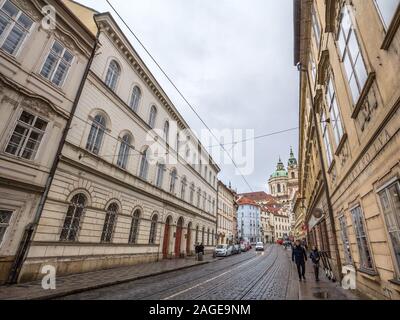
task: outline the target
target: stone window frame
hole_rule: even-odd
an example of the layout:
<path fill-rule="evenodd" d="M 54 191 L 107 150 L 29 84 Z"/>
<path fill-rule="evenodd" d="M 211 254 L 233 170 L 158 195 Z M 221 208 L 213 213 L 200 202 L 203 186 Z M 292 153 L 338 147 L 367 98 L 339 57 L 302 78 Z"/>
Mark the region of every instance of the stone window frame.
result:
<path fill-rule="evenodd" d="M 338 218 L 340 228 L 340 232 L 341 238 L 344 254 L 345 260 L 347 265 L 352 265 L 354 264 L 353 255 L 351 249 L 351 245 L 349 236 L 348 231 L 349 226 L 348 226 L 345 214 L 341 213 Z"/>
<path fill-rule="evenodd" d="M 400 26 L 400 2 L 388 26 L 385 21 L 378 4 L 377 4 L 376 0 L 373 0 L 374 4 L 379 19 L 382 24 L 384 30 L 385 36 L 382 44 L 381 47 L 382 50 L 388 50 Z"/>
<path fill-rule="evenodd" d="M 7 209 L 6 209 L 2 207 L 0 209 L 0 215 L 5 214 L 3 215 L 8 215 L 8 220 L 4 219 L 0 220 L 0 249 L 2 245 L 3 245 L 5 237 L 10 227 L 12 221 L 15 214 L 15 210 Z"/>

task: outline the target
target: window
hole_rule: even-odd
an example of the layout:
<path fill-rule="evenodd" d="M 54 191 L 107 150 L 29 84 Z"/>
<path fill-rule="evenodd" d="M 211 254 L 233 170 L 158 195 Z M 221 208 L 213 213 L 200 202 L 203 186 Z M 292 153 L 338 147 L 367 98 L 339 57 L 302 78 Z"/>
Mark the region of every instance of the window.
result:
<path fill-rule="evenodd" d="M 201 243 L 204 244 L 205 244 L 204 239 L 205 241 L 205 227 L 203 227 L 202 230 L 202 239 Z"/>
<path fill-rule="evenodd" d="M 175 193 L 175 188 L 177 177 L 177 173 L 176 169 L 174 169 L 171 171 L 170 180 L 170 193 Z"/>
<path fill-rule="evenodd" d="M 114 60 L 112 60 L 109 65 L 106 76 L 105 83 L 111 90 L 115 91 L 119 77 L 120 77 L 121 69 L 118 63 Z"/>
<path fill-rule="evenodd" d="M 104 117 L 100 115 L 96 115 L 94 119 L 93 120 L 92 126 L 89 135 L 86 147 L 86 149 L 92 152 L 93 153 L 98 155 L 99 153 L 106 128 L 106 121 Z"/>
<path fill-rule="evenodd" d="M 327 158 L 328 166 L 329 167 L 331 166 L 333 159 L 332 150 L 329 135 L 328 128 L 328 124 L 327 124 L 325 115 L 324 111 L 322 111 L 321 118 L 321 126 L 322 134 L 324 142 L 325 150 Z"/>
<path fill-rule="evenodd" d="M 354 228 L 358 246 L 360 257 L 360 265 L 361 269 L 373 270 L 373 266 L 372 259 L 365 230 L 364 223 L 363 213 L 362 212 L 361 207 L 357 207 L 351 210 L 353 223 Z"/>
<path fill-rule="evenodd" d="M 389 235 L 392 245 L 393 251 L 395 258 L 395 264 L 397 264 L 397 279 L 400 280 L 400 187 L 399 180 L 386 188 L 379 193 L 379 196 L 381 203 Z"/>
<path fill-rule="evenodd" d="M 199 233 L 199 226 L 196 226 L 195 242 L 197 244 L 198 243 Z"/>
<path fill-rule="evenodd" d="M 163 137 L 166 142 L 169 143 L 169 130 L 170 126 L 168 121 L 166 121 L 164 125 Z"/>
<path fill-rule="evenodd" d="M 279 183 L 277 186 L 277 192 L 280 193 L 281 191 L 281 186 Z"/>
<path fill-rule="evenodd" d="M 134 244 L 138 243 L 137 242 L 137 241 L 139 230 L 140 213 L 139 210 L 136 210 L 133 215 L 132 217 L 131 228 L 130 232 L 129 243 Z"/>
<path fill-rule="evenodd" d="M 326 99 L 329 110 L 330 111 L 332 128 L 334 133 L 336 144 L 338 146 L 343 136 L 343 128 L 339 109 L 338 107 L 336 95 L 334 87 L 332 75 L 331 75 L 328 81 L 328 83 L 326 89 Z"/>
<path fill-rule="evenodd" d="M 118 166 L 124 169 L 126 169 L 127 164 L 131 147 L 130 148 L 131 143 L 131 139 L 130 135 L 124 135 L 121 141 L 120 149 L 119 151 L 117 163 Z"/>
<path fill-rule="evenodd" d="M 139 177 L 145 180 L 147 180 L 148 170 L 149 166 L 148 157 L 148 149 L 146 149 L 142 154 L 140 166 Z"/>
<path fill-rule="evenodd" d="M 206 192 L 204 190 L 203 197 L 203 210 L 205 211 L 206 210 L 207 196 Z"/>
<path fill-rule="evenodd" d="M 12 215 L 13 212 L 8 210 L 0 210 L 0 244 L 2 243 L 3 239 L 9 225 Z"/>
<path fill-rule="evenodd" d="M 356 33 L 351 21 L 350 13 L 347 4 L 343 8 L 341 15 L 341 19 L 338 38 L 338 45 L 341 59 L 344 65 L 347 76 L 347 78 L 352 95 L 353 101 L 355 103 L 357 102 L 365 83 L 367 79 L 367 71 L 361 52 Z"/>
<path fill-rule="evenodd" d="M 47 126 L 47 122 L 44 120 L 26 111 L 23 111 L 20 116 L 15 127 L 12 135 L 10 139 L 6 148 L 5 152 L 24 159 L 30 160 L 34 160 L 36 156 Z"/>
<path fill-rule="evenodd" d="M 154 128 L 155 126 L 156 117 L 157 113 L 157 110 L 155 106 L 152 106 L 150 112 L 148 124 L 151 128 Z"/>
<path fill-rule="evenodd" d="M 158 188 L 162 188 L 164 176 L 165 169 L 165 165 L 161 163 L 160 162 L 157 166 L 157 174 L 156 185 Z"/>
<path fill-rule="evenodd" d="M 194 201 L 195 185 L 193 184 L 191 184 L 190 191 L 190 203 L 193 204 L 194 202 Z"/>
<path fill-rule="evenodd" d="M 201 202 L 201 189 L 198 189 L 197 194 L 197 207 L 200 208 Z"/>
<path fill-rule="evenodd" d="M 316 64 L 313 56 L 311 52 L 310 54 L 310 67 L 313 78 L 314 84 L 316 83 Z"/>
<path fill-rule="evenodd" d="M 375 3 L 381 18 L 383 22 L 386 29 L 386 31 L 389 27 L 397 9 L 399 7 L 400 1 L 400 0 L 374 0 Z"/>
<path fill-rule="evenodd" d="M 55 41 L 47 57 L 40 73 L 43 77 L 49 80 L 57 86 L 61 87 L 65 80 L 72 63 L 73 59 L 73 55 L 61 44 L 57 41 Z"/>
<path fill-rule="evenodd" d="M 183 178 L 181 184 L 181 199 L 184 200 L 185 200 L 185 196 L 186 188 L 187 181 L 186 178 Z"/>
<path fill-rule="evenodd" d="M 313 4 L 311 9 L 312 11 L 312 26 L 314 39 L 318 49 L 320 47 L 321 31 L 320 25 L 318 21 L 316 9 L 315 11 L 315 5 Z"/>
<path fill-rule="evenodd" d="M 210 229 L 208 229 L 207 232 L 207 244 L 209 247 L 210 243 Z"/>
<path fill-rule="evenodd" d="M 113 204 L 110 204 L 106 212 L 105 220 L 102 233 L 101 240 L 103 242 L 111 242 L 116 222 L 116 218 L 118 213 L 118 205 L 115 203 L 111 203 Z"/>
<path fill-rule="evenodd" d="M 33 21 L 13 4 L 8 0 L 4 2 L 4 3 L 0 11 L 0 45 L 3 50 L 11 55 L 15 55 L 30 31 L 33 24 Z"/>
<path fill-rule="evenodd" d="M 345 259 L 347 264 L 352 264 L 353 262 L 351 253 L 350 244 L 347 231 L 347 227 L 346 220 L 345 216 L 341 216 L 339 219 L 339 221 L 341 229 L 340 234 L 341 232 L 341 236 L 343 247 Z"/>
<path fill-rule="evenodd" d="M 151 221 L 151 224 L 149 238 L 149 244 L 155 244 L 156 242 L 156 234 L 157 228 L 158 216 L 156 215 L 154 215 Z"/>
<path fill-rule="evenodd" d="M 84 194 L 76 194 L 71 200 L 64 222 L 60 237 L 60 241 L 76 241 L 77 239 L 78 232 L 80 228 L 80 223 L 86 204 L 87 200 Z"/>
<path fill-rule="evenodd" d="M 141 98 L 141 91 L 139 87 L 137 86 L 136 85 L 133 89 L 130 103 L 129 105 L 132 110 L 136 113 L 138 110 L 139 105 Z"/>

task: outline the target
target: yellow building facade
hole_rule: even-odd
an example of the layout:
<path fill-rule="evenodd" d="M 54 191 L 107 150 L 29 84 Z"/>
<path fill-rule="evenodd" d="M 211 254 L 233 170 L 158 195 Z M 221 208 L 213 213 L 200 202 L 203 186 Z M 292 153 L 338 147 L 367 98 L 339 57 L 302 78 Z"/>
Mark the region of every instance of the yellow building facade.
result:
<path fill-rule="evenodd" d="M 296 223 L 295 234 L 306 233 L 309 243 L 317 245 L 324 255 L 324 268 L 331 279 L 342 280 L 344 270 L 353 270 L 356 275 L 356 288 L 361 292 L 376 299 L 400 299 L 400 154 L 399 150 L 400 104 L 400 31 L 400 1 L 358 0 L 349 1 L 295 0 L 294 4 L 295 16 L 295 62 L 300 72 L 300 88 L 299 195 L 295 205 Z"/>

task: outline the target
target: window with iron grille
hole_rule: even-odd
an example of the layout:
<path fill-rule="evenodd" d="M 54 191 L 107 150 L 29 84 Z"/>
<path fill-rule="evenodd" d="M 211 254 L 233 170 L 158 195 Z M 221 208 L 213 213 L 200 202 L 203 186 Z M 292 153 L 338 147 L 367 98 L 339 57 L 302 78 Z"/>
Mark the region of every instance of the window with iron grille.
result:
<path fill-rule="evenodd" d="M 367 270 L 374 270 L 371 253 L 365 230 L 365 224 L 363 214 L 360 206 L 359 206 L 351 210 L 352 218 L 359 251 L 360 259 L 360 268 Z"/>
<path fill-rule="evenodd" d="M 347 264 L 352 264 L 353 262 L 352 256 L 351 253 L 350 242 L 348 236 L 346 219 L 345 216 L 341 216 L 339 219 L 340 226 L 341 230 L 340 232 L 341 234 L 341 238 L 343 246 L 344 253 L 345 259 Z"/>
<path fill-rule="evenodd" d="M 376 6 L 378 11 L 386 30 L 388 29 L 393 19 L 395 14 L 398 9 L 400 4 L 400 0 L 374 0 Z"/>
<path fill-rule="evenodd" d="M 80 227 L 81 220 L 84 212 L 87 200 L 84 194 L 77 194 L 72 198 L 65 218 L 60 237 L 60 241 L 77 241 L 77 238 Z"/>
<path fill-rule="evenodd" d="M 158 216 L 156 215 L 154 215 L 152 219 L 151 224 L 149 238 L 149 244 L 155 244 L 156 242 L 156 234 L 157 228 Z"/>
<path fill-rule="evenodd" d="M 358 38 L 351 19 L 350 10 L 349 5 L 344 5 L 341 14 L 339 33 L 337 38 L 341 61 L 343 62 L 349 86 L 352 94 L 353 102 L 357 103 L 368 76 L 364 60 L 362 55 Z"/>
<path fill-rule="evenodd" d="M 383 190 L 379 192 L 379 196 L 381 203 L 386 224 L 394 257 L 394 261 L 396 268 L 396 275 L 398 280 L 400 280 L 400 185 L 399 181 L 397 181 L 387 187 Z"/>
<path fill-rule="evenodd" d="M 133 215 L 132 218 L 130 235 L 129 239 L 129 243 L 134 244 L 138 243 L 137 242 L 138 235 L 139 231 L 140 213 L 137 209 Z"/>
<path fill-rule="evenodd" d="M 9 210 L 0 210 L 0 244 L 2 243 L 3 239 L 8 228 L 13 212 Z"/>
<path fill-rule="evenodd" d="M 20 116 L 15 127 L 12 135 L 10 139 L 6 148 L 5 152 L 24 159 L 30 160 L 34 160 L 36 156 L 47 127 L 48 123 L 44 120 L 26 111 L 23 111 Z"/>
<path fill-rule="evenodd" d="M 106 128 L 106 121 L 104 117 L 100 115 L 96 115 L 94 119 L 93 120 L 86 147 L 87 150 L 97 155 L 98 155 L 101 147 Z"/>
<path fill-rule="evenodd" d="M 12 55 L 16 55 L 19 49 L 24 41 L 27 37 L 31 29 L 34 22 L 9 0 L 6 0 L 1 7 L 0 12 L 0 45 L 1 49 L 8 53 Z"/>
<path fill-rule="evenodd" d="M 111 203 L 107 209 L 102 233 L 101 240 L 103 242 L 111 242 L 112 240 L 113 235 L 116 223 L 117 216 L 118 212 L 118 205 L 115 203 Z"/>
<path fill-rule="evenodd" d="M 65 81 L 69 70 L 73 61 L 74 56 L 59 42 L 55 41 L 47 57 L 40 73 L 43 77 L 47 79 L 57 86 L 61 87 Z"/>

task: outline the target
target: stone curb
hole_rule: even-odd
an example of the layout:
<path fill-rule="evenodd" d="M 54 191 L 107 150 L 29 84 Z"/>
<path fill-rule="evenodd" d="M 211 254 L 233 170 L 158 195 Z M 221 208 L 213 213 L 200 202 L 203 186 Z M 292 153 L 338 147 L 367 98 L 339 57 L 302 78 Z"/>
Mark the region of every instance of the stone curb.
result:
<path fill-rule="evenodd" d="M 104 282 L 99 284 L 68 290 L 61 292 L 44 294 L 36 297 L 28 298 L 15 298 L 3 299 L 6 300 L 47 300 L 59 298 L 64 297 L 70 295 L 103 288 L 116 285 L 138 280 L 169 273 L 173 272 L 187 269 L 192 268 L 196 266 L 204 265 L 215 261 L 211 260 L 209 261 L 205 261 L 172 269 L 168 269 L 163 271 L 156 272 L 140 276 L 136 276 L 129 278 L 127 278 L 120 280 Z"/>

